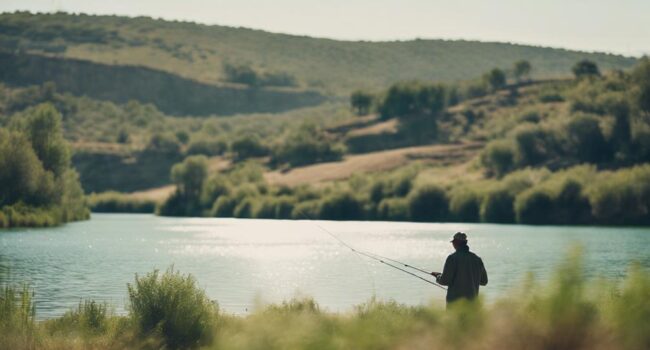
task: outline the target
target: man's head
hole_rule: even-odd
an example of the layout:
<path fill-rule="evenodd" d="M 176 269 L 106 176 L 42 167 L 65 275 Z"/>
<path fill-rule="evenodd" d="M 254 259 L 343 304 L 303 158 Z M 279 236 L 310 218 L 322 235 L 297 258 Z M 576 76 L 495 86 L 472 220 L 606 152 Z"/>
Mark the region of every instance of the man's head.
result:
<path fill-rule="evenodd" d="M 467 246 L 467 242 L 468 242 L 466 234 L 462 232 L 457 232 L 453 237 L 451 241 L 451 242 L 456 250 L 457 248 Z"/>

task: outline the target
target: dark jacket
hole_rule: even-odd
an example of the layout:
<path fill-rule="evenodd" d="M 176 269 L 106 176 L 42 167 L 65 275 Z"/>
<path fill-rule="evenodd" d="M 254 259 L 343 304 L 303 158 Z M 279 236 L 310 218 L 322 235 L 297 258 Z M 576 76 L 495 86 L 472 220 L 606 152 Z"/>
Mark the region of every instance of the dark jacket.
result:
<path fill-rule="evenodd" d="M 437 282 L 448 287 L 446 300 L 449 303 L 461 298 L 472 299 L 477 298 L 479 291 L 479 285 L 487 285 L 488 279 L 486 270 L 480 257 L 469 251 L 468 245 L 457 249 L 455 253 L 449 255 L 445 263 L 442 274 L 437 278 Z"/>

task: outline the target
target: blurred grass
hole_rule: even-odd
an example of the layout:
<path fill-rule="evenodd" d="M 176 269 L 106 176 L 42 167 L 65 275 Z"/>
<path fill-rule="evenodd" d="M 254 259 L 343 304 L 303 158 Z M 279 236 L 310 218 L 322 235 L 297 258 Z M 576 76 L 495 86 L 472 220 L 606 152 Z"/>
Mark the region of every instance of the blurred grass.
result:
<path fill-rule="evenodd" d="M 138 300 L 128 316 L 114 316 L 107 305 L 89 301 L 81 302 L 78 308 L 57 319 L 35 322 L 33 308 L 33 292 L 26 286 L 5 286 L 0 301 L 0 349 L 118 349 L 131 348 L 146 349 L 169 348 L 246 349 L 632 349 L 650 349 L 650 272 L 634 263 L 622 283 L 602 278 L 588 281 L 585 276 L 581 250 L 573 250 L 555 270 L 554 278 L 546 283 L 539 282 L 531 275 L 496 302 L 487 304 L 482 301 L 456 303 L 446 310 L 439 304 L 408 306 L 397 302 L 372 299 L 346 313 L 331 313 L 321 309 L 313 299 L 306 297 L 297 298 L 278 304 L 260 306 L 248 316 L 236 316 L 221 312 L 209 302 L 192 277 L 170 270 L 162 274 L 156 272 L 137 278 L 135 285 L 130 286 L 131 301 Z M 161 330 L 174 322 L 186 331 L 185 325 L 206 333 L 183 332 L 183 339 Z M 162 309 L 143 326 L 143 315 Z"/>

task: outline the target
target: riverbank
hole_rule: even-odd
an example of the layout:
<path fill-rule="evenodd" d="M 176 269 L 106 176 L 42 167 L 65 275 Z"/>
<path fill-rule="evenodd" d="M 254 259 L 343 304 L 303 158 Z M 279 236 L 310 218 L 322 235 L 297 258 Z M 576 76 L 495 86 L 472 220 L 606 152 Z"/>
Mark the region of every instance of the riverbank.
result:
<path fill-rule="evenodd" d="M 170 270 L 164 273 L 156 272 L 138 277 L 129 286 L 129 315 L 115 316 L 108 305 L 85 301 L 62 317 L 40 322 L 35 321 L 32 291 L 26 287 L 4 287 L 0 302 L 0 349 L 71 349 L 174 348 L 197 347 L 212 349 L 422 349 L 445 348 L 486 349 L 636 349 L 647 348 L 650 343 L 649 333 L 650 307 L 647 296 L 650 292 L 650 273 L 633 265 L 622 285 L 605 279 L 586 280 L 579 253 L 566 259 L 556 268 L 553 282 L 541 285 L 531 277 L 511 292 L 492 303 L 459 303 L 447 311 L 439 304 L 408 306 L 392 301 L 371 300 L 346 313 L 332 313 L 322 309 L 311 298 L 298 298 L 279 304 L 260 306 L 246 316 L 234 316 L 219 310 L 218 305 L 211 303 L 192 277 Z"/>

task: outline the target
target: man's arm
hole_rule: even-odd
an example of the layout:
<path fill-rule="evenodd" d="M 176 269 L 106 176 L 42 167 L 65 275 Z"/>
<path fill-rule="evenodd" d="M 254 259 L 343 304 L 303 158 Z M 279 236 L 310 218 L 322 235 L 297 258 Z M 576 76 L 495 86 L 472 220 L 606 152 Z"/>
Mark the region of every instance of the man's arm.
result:
<path fill-rule="evenodd" d="M 455 272 L 454 263 L 451 257 L 452 256 L 448 257 L 445 263 L 442 274 L 438 276 L 437 277 L 436 279 L 438 283 L 442 285 L 447 286 L 454 280 L 454 274 Z"/>
<path fill-rule="evenodd" d="M 486 270 L 482 261 L 481 259 L 480 262 L 481 272 L 480 281 L 480 285 L 484 286 L 487 285 L 488 281 L 488 278 Z"/>

